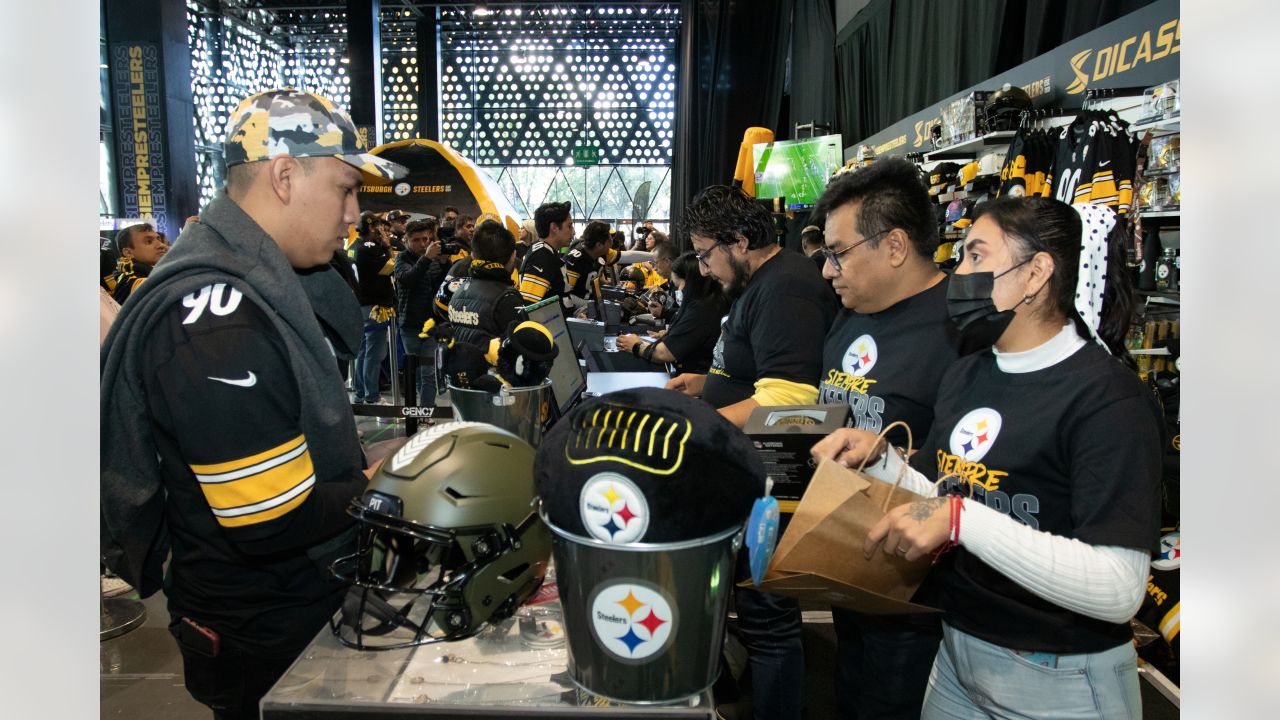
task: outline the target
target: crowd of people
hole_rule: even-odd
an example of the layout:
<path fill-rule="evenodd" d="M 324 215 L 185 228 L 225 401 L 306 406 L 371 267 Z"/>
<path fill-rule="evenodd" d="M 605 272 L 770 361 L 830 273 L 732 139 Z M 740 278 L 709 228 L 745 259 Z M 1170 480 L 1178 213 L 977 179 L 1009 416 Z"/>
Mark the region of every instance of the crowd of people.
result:
<path fill-rule="evenodd" d="M 166 592 L 191 694 L 223 717 L 244 716 L 339 604 L 341 587 L 315 570 L 351 543 L 351 522 L 342 509 L 368 478 L 348 403 L 380 401 L 380 372 L 393 322 L 408 353 L 434 355 L 423 326 L 440 320 L 476 347 L 486 348 L 519 318 L 519 307 L 557 296 L 571 313 L 587 306 L 594 277 L 641 294 L 666 328 L 654 342 L 623 333 L 617 348 L 676 371 L 667 388 L 700 398 L 741 429 L 758 407 L 831 403 L 849 406 L 854 423 L 816 444 L 813 459 L 854 466 L 925 496 L 890 510 L 860 549 L 916 559 L 936 552 L 940 558 L 917 599 L 942 614 L 884 617 L 835 608 L 840 701 L 848 717 L 1138 717 L 1140 700 L 1130 621 L 1143 599 L 1148 561 L 1158 535 L 1161 422 L 1151 397 L 1122 359 L 1131 300 L 1119 259 L 1122 232 L 1110 210 L 1037 198 L 1002 198 L 980 207 L 954 273 L 941 272 L 932 260 L 938 241 L 932 204 L 917 168 L 905 160 L 885 159 L 831 181 L 804 232 L 808 254 L 780 246 L 770 211 L 736 188 L 713 185 L 694 197 L 679 220 L 689 252 L 650 226 L 629 238 L 601 222 L 588 222 L 579 238 L 568 203 L 545 203 L 514 233 L 499 220 L 443 209 L 441 217 L 359 214 L 356 195 L 362 176 L 391 180 L 402 170 L 347 142 L 355 133 L 325 133 L 351 120 L 302 92 L 274 91 L 247 99 L 233 116 L 228 143 L 229 185 L 171 249 L 144 225 L 122 230 L 114 290 L 128 299 L 103 349 L 103 534 L 108 563 L 145 592 L 159 586 L 157 558 L 172 550 Z M 739 634 L 748 651 L 755 718 L 800 718 L 804 707 L 805 664 L 798 602 L 737 584 L 751 576 L 743 553 L 734 579 Z M 315 141 L 270 146 L 236 130 L 255 116 L 265 125 L 302 112 L 312 119 Z M 355 360 L 349 396 L 331 364 Z M 424 399 L 438 391 L 429 371 L 416 381 Z M 169 546 L 155 545 L 161 519 L 167 521 Z M 222 640 L 211 655 L 206 630 Z"/>

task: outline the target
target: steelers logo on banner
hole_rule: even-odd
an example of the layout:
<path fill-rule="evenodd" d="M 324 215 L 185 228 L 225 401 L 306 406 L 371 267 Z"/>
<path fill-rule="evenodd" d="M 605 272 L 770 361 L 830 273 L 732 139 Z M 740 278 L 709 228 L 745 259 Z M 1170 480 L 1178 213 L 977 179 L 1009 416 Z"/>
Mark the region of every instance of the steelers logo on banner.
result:
<path fill-rule="evenodd" d="M 648 527 L 650 515 L 644 495 L 631 480 L 615 472 L 603 472 L 592 477 L 584 485 L 580 495 L 580 509 L 582 522 L 592 537 L 610 544 L 626 544 L 636 542 L 642 539 Z"/>
<path fill-rule="evenodd" d="M 842 364 L 844 371 L 854 376 L 864 376 L 872 369 L 878 358 L 878 349 L 874 340 L 870 335 L 864 334 L 853 341 L 848 348 L 844 356 Z"/>
<path fill-rule="evenodd" d="M 597 643 L 611 655 L 625 663 L 641 663 L 661 652 L 670 644 L 675 634 L 677 621 L 672 602 L 663 590 L 649 583 L 636 580 L 608 580 L 594 590 L 590 602 L 592 631 Z"/>
<path fill-rule="evenodd" d="M 1002 419 L 998 412 L 989 408 L 980 408 L 967 413 L 954 428 L 950 437 L 950 447 L 951 453 L 971 462 L 978 462 L 985 456 L 993 444 L 1001 429 Z"/>

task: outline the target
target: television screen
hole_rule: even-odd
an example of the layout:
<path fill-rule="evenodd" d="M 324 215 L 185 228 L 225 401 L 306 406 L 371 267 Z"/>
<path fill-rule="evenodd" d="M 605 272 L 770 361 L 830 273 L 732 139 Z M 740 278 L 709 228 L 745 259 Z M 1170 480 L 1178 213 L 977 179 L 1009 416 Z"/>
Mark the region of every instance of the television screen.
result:
<path fill-rule="evenodd" d="M 843 164 L 842 138 L 838 133 L 809 139 L 789 140 L 753 145 L 753 158 L 755 170 L 756 196 L 760 198 L 784 198 L 786 209 L 806 209 L 812 207 L 821 195 L 833 173 Z"/>

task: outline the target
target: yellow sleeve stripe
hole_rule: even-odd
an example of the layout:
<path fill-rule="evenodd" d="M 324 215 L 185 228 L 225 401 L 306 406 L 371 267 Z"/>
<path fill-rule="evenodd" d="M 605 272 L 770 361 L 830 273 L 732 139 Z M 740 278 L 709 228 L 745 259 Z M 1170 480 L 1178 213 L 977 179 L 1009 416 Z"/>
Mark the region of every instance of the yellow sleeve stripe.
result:
<path fill-rule="evenodd" d="M 263 510 L 259 512 L 233 517 L 226 517 L 218 516 L 217 521 L 223 527 L 240 527 L 269 521 L 287 514 L 303 503 L 309 495 L 312 487 L 308 486 L 297 496 L 273 508 Z"/>
<path fill-rule="evenodd" d="M 380 275 L 389 275 L 392 273 L 394 264 L 394 257 L 389 259 L 383 267 L 379 272 Z"/>
<path fill-rule="evenodd" d="M 215 515 L 229 517 L 249 514 L 274 507 L 293 498 L 314 483 L 314 470 L 309 453 L 304 453 L 285 463 L 254 475 L 226 482 L 201 484 L 201 490 Z"/>
<path fill-rule="evenodd" d="M 778 378 L 764 378 L 754 384 L 756 391 L 752 397 L 760 406 L 799 405 L 816 404 L 818 397 L 818 390 L 816 386 L 788 381 Z"/>
<path fill-rule="evenodd" d="M 215 464 L 195 465 L 190 465 L 191 469 L 202 482 L 221 482 L 235 478 L 218 479 L 224 474 L 236 471 L 248 469 L 284 455 L 298 451 L 306 452 L 305 437 L 301 434 L 279 445 L 254 455 L 243 458 Z M 259 468 L 256 472 L 266 468 Z"/>
<path fill-rule="evenodd" d="M 549 290 L 549 286 L 545 283 L 538 281 L 530 276 L 522 276 L 519 291 L 526 302 L 536 302 L 541 300 Z"/>
<path fill-rule="evenodd" d="M 572 286 L 576 286 L 581 275 L 581 274 L 572 270 L 567 270 L 567 280 L 568 284 Z"/>
<path fill-rule="evenodd" d="M 525 283 L 533 283 L 549 289 L 550 285 L 549 281 L 543 279 L 537 276 L 530 274 L 526 274 L 519 277 L 522 285 Z"/>
<path fill-rule="evenodd" d="M 1159 630 L 1166 639 L 1171 642 L 1180 633 L 1180 601 L 1166 614 L 1160 623 Z"/>

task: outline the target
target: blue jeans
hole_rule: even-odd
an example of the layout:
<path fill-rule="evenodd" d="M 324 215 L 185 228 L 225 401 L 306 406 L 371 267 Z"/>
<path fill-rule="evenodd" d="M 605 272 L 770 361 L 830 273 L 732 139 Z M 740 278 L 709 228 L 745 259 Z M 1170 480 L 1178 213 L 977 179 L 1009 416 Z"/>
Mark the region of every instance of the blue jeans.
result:
<path fill-rule="evenodd" d="M 355 361 L 355 375 L 352 380 L 357 402 L 376 402 L 380 396 L 380 374 L 382 361 L 386 358 L 389 346 L 388 330 L 391 326 L 391 322 L 377 323 L 368 318 L 372 309 L 372 305 L 364 305 L 360 307 L 364 318 L 364 331 L 363 340 Z"/>
<path fill-rule="evenodd" d="M 938 616 L 873 616 L 834 606 L 832 612 L 834 628 L 838 641 L 838 659 L 835 691 L 840 717 L 862 720 L 918 720 L 932 668 L 942 636 Z"/>
<path fill-rule="evenodd" d="M 805 692 L 805 661 L 802 640 L 802 618 L 798 600 L 742 587 L 737 587 L 737 583 L 751 578 L 748 552 L 745 547 L 738 553 L 735 576 L 734 601 L 738 617 L 739 636 L 748 653 L 751 675 L 753 716 L 758 720 L 799 720 L 802 714 Z M 779 536 L 785 530 L 785 522 L 779 530 Z"/>
<path fill-rule="evenodd" d="M 1101 652 L 1057 656 L 1057 667 L 1051 668 L 1033 662 L 1010 649 L 989 643 L 944 624 L 944 638 L 931 675 L 922 715 L 925 720 L 967 720 L 1049 718 L 1056 720 L 1092 719 L 1121 720 L 1140 720 L 1142 713 L 1135 649 L 1131 641 Z"/>
<path fill-rule="evenodd" d="M 434 363 L 437 341 L 427 338 L 419 338 L 417 331 L 402 329 L 400 335 L 405 354 L 416 356 L 418 364 L 416 388 L 417 392 L 418 406 L 434 406 L 436 401 L 435 367 Z"/>

